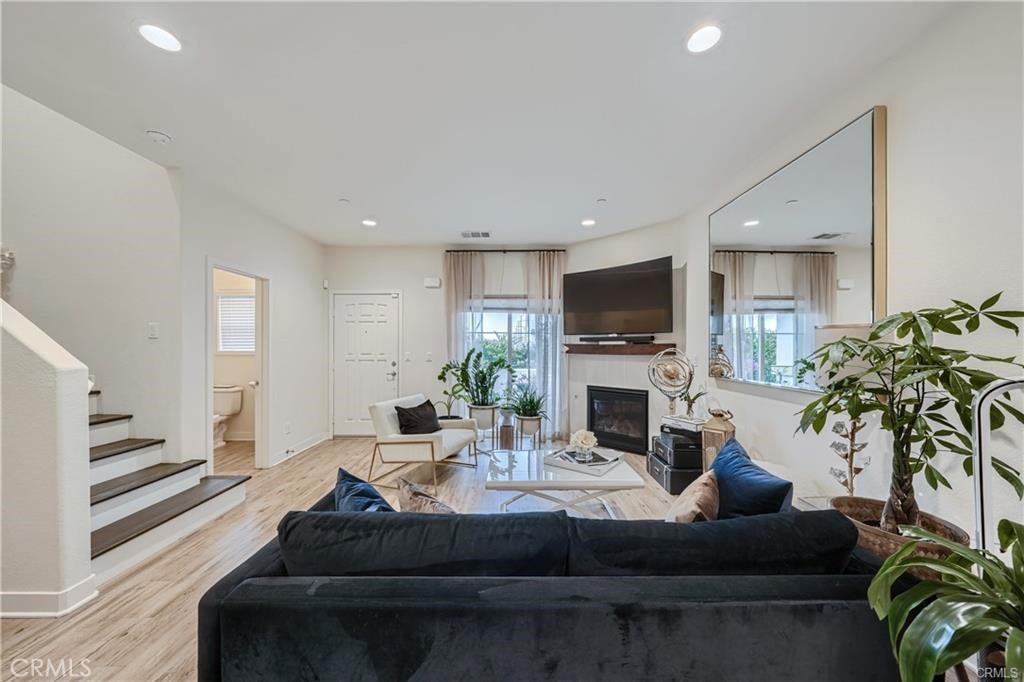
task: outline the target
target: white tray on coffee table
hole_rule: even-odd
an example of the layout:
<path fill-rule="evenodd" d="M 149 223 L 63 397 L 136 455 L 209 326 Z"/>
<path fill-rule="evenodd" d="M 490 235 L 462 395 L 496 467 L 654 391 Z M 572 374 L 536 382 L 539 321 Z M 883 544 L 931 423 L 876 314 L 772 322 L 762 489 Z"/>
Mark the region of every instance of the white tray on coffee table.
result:
<path fill-rule="evenodd" d="M 585 502 L 597 499 L 602 503 L 610 517 L 614 518 L 613 512 L 603 497 L 612 492 L 643 488 L 644 483 L 641 477 L 624 459 L 602 476 L 597 476 L 545 464 L 544 456 L 556 450 L 542 449 L 538 450 L 495 450 L 490 452 L 485 489 L 517 492 L 518 494 L 502 503 L 501 511 L 507 511 L 509 505 L 525 496 L 532 496 L 554 503 L 547 511 L 570 509 L 584 516 L 596 517 L 579 506 Z M 595 448 L 598 453 L 618 454 L 613 450 Z M 559 497 L 554 492 L 574 493 L 571 497 Z"/>

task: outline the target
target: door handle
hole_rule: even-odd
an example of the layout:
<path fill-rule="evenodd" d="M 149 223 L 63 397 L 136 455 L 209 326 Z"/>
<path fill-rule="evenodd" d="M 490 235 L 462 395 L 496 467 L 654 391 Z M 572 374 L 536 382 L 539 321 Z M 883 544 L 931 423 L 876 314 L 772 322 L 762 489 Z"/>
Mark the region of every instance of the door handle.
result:
<path fill-rule="evenodd" d="M 388 377 L 393 378 L 397 375 L 397 371 L 393 371 L 395 370 L 386 373 L 387 378 Z"/>
<path fill-rule="evenodd" d="M 249 381 L 248 384 L 251 388 L 255 388 L 259 386 L 260 382 L 257 380 L 252 380 L 254 381 Z"/>

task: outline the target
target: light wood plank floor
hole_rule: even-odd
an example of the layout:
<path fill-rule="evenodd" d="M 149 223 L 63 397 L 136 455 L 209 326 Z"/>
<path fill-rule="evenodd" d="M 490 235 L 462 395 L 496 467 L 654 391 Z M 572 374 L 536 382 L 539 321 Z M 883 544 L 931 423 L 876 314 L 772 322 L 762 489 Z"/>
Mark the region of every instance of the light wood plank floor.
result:
<path fill-rule="evenodd" d="M 247 501 L 125 575 L 103 586 L 97 599 L 71 615 L 58 619 L 8 619 L 2 621 L 2 680 L 11 679 L 10 663 L 14 658 L 89 659 L 93 680 L 135 682 L 175 682 L 195 679 L 197 601 L 208 588 L 274 536 L 277 523 L 288 510 L 306 509 L 332 488 L 339 466 L 365 478 L 372 446 L 371 439 L 340 439 L 323 443 L 271 469 L 253 470 L 252 443 L 230 443 L 215 454 L 216 474 L 245 473 L 254 476 L 247 484 Z M 512 493 L 483 491 L 487 460 L 481 453 L 479 468 L 439 467 L 439 496 L 461 512 L 495 512 Z M 614 493 L 607 498 L 617 516 L 624 518 L 661 518 L 672 498 L 643 472 L 643 458 L 630 454 L 629 463 L 643 473 L 646 489 Z M 429 466 L 404 469 L 403 476 L 418 482 L 430 482 Z M 512 505 L 515 511 L 544 509 L 546 502 L 525 498 Z M 398 508 L 396 491 L 382 487 L 382 493 Z M 603 508 L 596 500 L 588 510 L 603 515 Z M 36 677 L 32 680 L 74 679 Z"/>

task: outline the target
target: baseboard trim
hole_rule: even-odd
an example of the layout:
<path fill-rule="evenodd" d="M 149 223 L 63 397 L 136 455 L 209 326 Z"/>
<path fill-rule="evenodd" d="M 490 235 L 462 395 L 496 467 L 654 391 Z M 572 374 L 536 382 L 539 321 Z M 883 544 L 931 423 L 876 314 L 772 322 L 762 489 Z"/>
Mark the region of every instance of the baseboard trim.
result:
<path fill-rule="evenodd" d="M 284 462 L 330 439 L 329 433 L 321 432 L 304 440 L 299 442 L 294 448 L 288 448 L 292 452 L 287 451 L 278 454 L 271 464 L 271 466 L 275 466 Z"/>
<path fill-rule="evenodd" d="M 66 615 L 76 610 L 98 596 L 96 575 L 92 573 L 84 579 L 62 591 L 56 592 L 37 591 L 33 592 L 0 592 L 0 618 L 54 618 Z"/>

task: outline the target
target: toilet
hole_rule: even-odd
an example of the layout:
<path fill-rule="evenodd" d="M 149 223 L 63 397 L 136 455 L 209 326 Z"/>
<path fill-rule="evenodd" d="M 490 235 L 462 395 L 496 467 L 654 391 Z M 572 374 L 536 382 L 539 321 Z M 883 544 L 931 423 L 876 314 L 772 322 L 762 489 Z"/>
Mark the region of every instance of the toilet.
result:
<path fill-rule="evenodd" d="M 225 445 L 224 437 L 227 430 L 227 422 L 241 411 L 243 388 L 236 385 L 215 385 L 213 403 L 213 445 L 215 449 Z"/>

